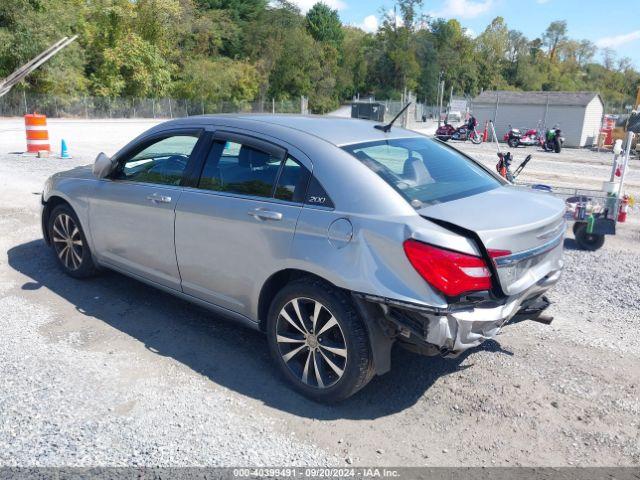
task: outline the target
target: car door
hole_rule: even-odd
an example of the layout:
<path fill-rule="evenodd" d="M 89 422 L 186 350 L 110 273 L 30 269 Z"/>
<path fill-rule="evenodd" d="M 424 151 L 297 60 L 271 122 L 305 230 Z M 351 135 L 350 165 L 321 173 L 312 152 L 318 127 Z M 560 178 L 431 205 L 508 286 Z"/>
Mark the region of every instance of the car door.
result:
<path fill-rule="evenodd" d="M 90 223 L 96 258 L 100 263 L 138 276 L 171 289 L 180 290 L 180 278 L 175 254 L 174 233 L 175 207 L 182 192 L 182 182 L 189 165 L 198 149 L 200 131 L 179 130 L 164 132 L 141 142 L 122 155 L 114 172 L 109 178 L 99 182 L 90 200 Z"/>
<path fill-rule="evenodd" d="M 310 174 L 309 170 L 283 148 L 264 140 L 235 132 L 216 132 L 197 184 L 184 190 L 176 208 L 176 250 L 184 293 L 252 318 L 252 300 L 266 280 L 274 272 L 285 267 Z"/>

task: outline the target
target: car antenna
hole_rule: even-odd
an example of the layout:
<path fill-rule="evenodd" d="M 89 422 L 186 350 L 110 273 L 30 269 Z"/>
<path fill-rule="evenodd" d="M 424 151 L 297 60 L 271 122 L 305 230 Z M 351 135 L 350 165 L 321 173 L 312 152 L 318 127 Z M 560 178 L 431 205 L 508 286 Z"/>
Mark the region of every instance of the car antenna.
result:
<path fill-rule="evenodd" d="M 411 102 L 408 102 L 400 111 L 387 125 L 378 124 L 373 127 L 384 132 L 387 133 L 390 131 L 394 123 L 404 112 L 410 106 Z"/>

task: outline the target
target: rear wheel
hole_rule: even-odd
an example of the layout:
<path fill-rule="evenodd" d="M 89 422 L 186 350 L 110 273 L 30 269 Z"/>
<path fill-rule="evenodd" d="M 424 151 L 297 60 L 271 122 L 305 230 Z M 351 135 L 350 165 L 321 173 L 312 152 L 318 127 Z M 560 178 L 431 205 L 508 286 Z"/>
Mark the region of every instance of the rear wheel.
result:
<path fill-rule="evenodd" d="M 303 279 L 291 283 L 278 293 L 272 303 L 267 322 L 267 332 L 271 354 L 284 375 L 296 390 L 315 400 L 329 403 L 342 400 L 352 395 L 367 384 L 373 376 L 372 356 L 366 328 L 347 294 L 319 280 Z"/>
<path fill-rule="evenodd" d="M 554 143 L 554 149 L 555 153 L 560 153 L 562 148 L 561 142 L 560 142 L 557 138 Z"/>
<path fill-rule="evenodd" d="M 81 278 L 88 277 L 93 275 L 97 272 L 86 238 L 75 213 L 71 207 L 65 204 L 63 204 L 54 208 L 49 217 L 48 225 L 49 229 L 49 237 L 53 248 L 55 252 L 58 263 L 65 272 L 72 277 Z"/>
<path fill-rule="evenodd" d="M 599 249 L 604 245 L 605 239 L 605 235 L 591 234 L 587 233 L 587 224 L 585 223 L 574 224 L 574 231 L 575 239 L 578 245 L 583 249 L 591 251 L 595 251 Z"/>

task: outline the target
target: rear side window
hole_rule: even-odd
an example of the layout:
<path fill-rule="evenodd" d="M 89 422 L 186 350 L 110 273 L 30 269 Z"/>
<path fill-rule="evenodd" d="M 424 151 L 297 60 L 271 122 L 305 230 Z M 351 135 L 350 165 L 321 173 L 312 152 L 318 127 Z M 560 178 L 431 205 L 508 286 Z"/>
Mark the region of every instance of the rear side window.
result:
<path fill-rule="evenodd" d="M 499 187 L 501 183 L 481 167 L 454 150 L 437 142 L 424 138 L 404 138 L 345 146 L 343 149 L 352 155 L 382 178 L 416 208 L 426 204 L 442 203 L 473 195 Z"/>
<path fill-rule="evenodd" d="M 254 196 L 271 197 L 278 173 L 280 168 L 281 160 L 274 157 L 269 153 L 248 145 L 228 141 L 224 142 L 216 141 L 212 147 L 204 167 L 199 184 L 199 188 Z"/>
<path fill-rule="evenodd" d="M 231 141 L 217 140 L 213 145 L 206 161 L 199 181 L 198 188 L 209 190 L 278 199 L 303 204 L 310 175 L 309 170 L 291 156 L 286 156 L 284 160 L 280 160 L 284 154 L 278 156 L 261 149 L 254 146 Z"/>
<path fill-rule="evenodd" d="M 282 169 L 278 178 L 277 186 L 275 192 L 275 198 L 299 203 L 303 202 L 309 178 L 309 171 L 294 158 L 287 156 L 283 164 Z"/>

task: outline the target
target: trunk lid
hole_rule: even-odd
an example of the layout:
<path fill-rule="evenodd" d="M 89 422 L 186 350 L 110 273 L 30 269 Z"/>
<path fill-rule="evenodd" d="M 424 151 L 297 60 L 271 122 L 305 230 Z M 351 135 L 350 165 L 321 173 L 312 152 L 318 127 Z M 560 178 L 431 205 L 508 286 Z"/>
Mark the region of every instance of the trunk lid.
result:
<path fill-rule="evenodd" d="M 487 250 L 506 250 L 513 253 L 495 258 L 493 262 L 498 274 L 498 279 L 503 292 L 508 295 L 517 295 L 539 281 L 551 272 L 562 268 L 562 258 L 563 240 L 566 228 L 564 217 L 565 203 L 549 194 L 511 186 L 503 186 L 483 193 L 452 201 L 422 207 L 417 211 L 421 216 L 449 223 L 475 233 Z"/>

